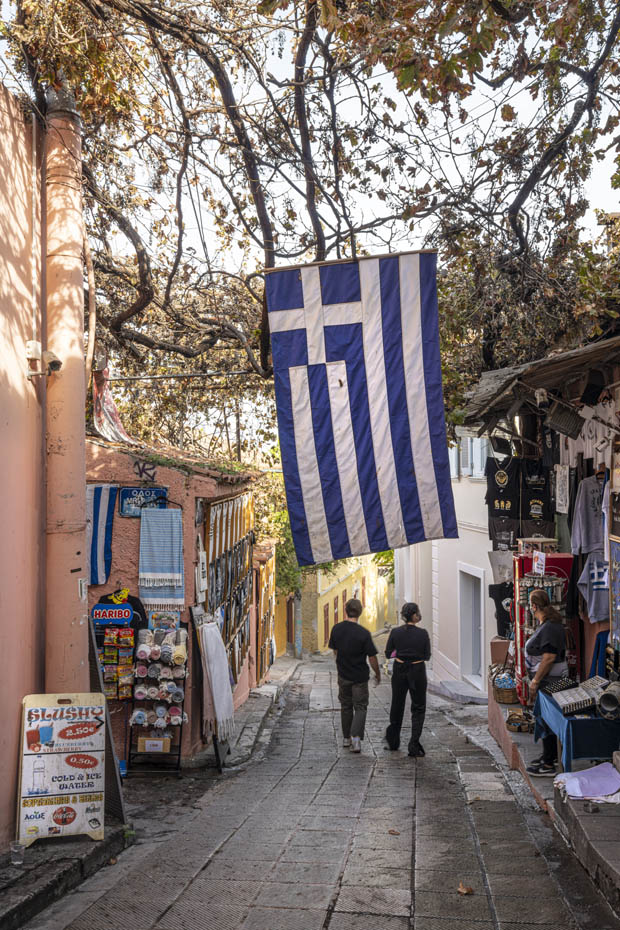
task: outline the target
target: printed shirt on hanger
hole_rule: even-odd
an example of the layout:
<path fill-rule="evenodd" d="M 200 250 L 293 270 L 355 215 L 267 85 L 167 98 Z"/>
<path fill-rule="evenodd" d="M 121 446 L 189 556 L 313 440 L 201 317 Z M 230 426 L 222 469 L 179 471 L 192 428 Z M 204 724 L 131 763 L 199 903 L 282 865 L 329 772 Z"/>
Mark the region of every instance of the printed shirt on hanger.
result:
<path fill-rule="evenodd" d="M 507 458 L 502 462 L 498 462 L 490 456 L 486 461 L 485 473 L 487 480 L 487 490 L 486 501 L 489 511 L 489 517 L 509 517 L 518 519 L 519 487 L 519 460 L 514 458 Z"/>

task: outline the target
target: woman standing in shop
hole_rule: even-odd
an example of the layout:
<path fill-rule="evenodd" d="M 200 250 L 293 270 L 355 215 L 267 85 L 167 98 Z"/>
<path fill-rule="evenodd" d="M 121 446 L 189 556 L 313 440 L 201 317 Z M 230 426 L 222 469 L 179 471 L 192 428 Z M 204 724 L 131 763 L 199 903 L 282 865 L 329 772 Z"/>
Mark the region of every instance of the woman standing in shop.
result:
<path fill-rule="evenodd" d="M 566 660 L 566 638 L 562 615 L 551 604 L 547 593 L 541 589 L 535 589 L 530 596 L 530 610 L 539 624 L 537 630 L 525 643 L 525 660 L 530 676 L 529 691 L 531 704 L 535 702 L 540 687 L 568 674 L 568 668 Z M 529 775 L 537 777 L 556 775 L 557 741 L 555 734 L 549 733 L 542 738 L 543 754 L 531 762 L 526 769 Z"/>
<path fill-rule="evenodd" d="M 386 731 L 385 737 L 390 750 L 398 750 L 400 743 L 400 735 L 407 693 L 411 696 L 411 711 L 412 725 L 408 751 L 409 756 L 417 757 L 425 755 L 420 739 L 425 717 L 427 680 L 425 662 L 429 660 L 431 653 L 430 640 L 426 630 L 415 628 L 422 618 L 416 603 L 404 603 L 401 613 L 405 623 L 391 631 L 386 646 L 386 655 L 388 659 L 395 657 L 392 676 L 392 699 L 390 713 L 390 723 Z"/>

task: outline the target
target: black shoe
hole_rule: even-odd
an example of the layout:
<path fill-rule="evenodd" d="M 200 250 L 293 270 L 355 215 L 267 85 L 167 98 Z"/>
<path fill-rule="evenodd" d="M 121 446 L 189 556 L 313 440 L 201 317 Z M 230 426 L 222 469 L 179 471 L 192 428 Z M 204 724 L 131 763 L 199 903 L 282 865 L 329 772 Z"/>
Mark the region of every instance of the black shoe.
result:
<path fill-rule="evenodd" d="M 411 757 L 421 757 L 425 756 L 425 752 L 423 746 L 419 743 L 415 746 L 409 748 L 408 755 Z"/>
<path fill-rule="evenodd" d="M 384 738 L 387 743 L 386 749 L 390 751 L 398 751 L 400 744 L 400 738 L 395 741 L 388 736 L 389 729 L 388 731 L 387 729 L 384 735 Z"/>
<path fill-rule="evenodd" d="M 542 761 L 541 762 L 533 763 L 527 766 L 526 769 L 527 774 L 532 777 L 553 777 L 556 773 L 556 764 L 549 764 Z"/>

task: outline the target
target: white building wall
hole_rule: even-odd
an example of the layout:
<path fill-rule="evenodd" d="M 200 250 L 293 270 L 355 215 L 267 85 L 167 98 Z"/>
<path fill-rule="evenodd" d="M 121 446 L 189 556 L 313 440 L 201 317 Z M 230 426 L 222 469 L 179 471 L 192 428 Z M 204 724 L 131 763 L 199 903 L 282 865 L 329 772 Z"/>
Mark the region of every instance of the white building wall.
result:
<path fill-rule="evenodd" d="M 432 639 L 433 662 L 429 677 L 437 681 L 466 679 L 482 690 L 486 690 L 485 675 L 490 659 L 489 641 L 497 633 L 494 606 L 488 595 L 488 585 L 493 582 L 488 554 L 492 547 L 487 530 L 486 481 L 483 474 L 486 457 L 486 443 L 482 440 L 463 439 L 459 465 L 457 469 L 456 448 L 452 456 L 454 466 L 452 484 L 459 535 L 457 540 L 440 540 L 396 550 L 395 557 L 397 606 L 410 599 L 419 603 L 423 618 L 422 625 L 427 628 Z M 471 612 L 467 612 L 468 601 L 461 583 L 462 572 L 466 575 L 465 583 L 479 584 L 480 598 L 481 643 L 478 658 L 481 675 L 477 678 L 471 676 L 473 656 L 471 626 Z"/>

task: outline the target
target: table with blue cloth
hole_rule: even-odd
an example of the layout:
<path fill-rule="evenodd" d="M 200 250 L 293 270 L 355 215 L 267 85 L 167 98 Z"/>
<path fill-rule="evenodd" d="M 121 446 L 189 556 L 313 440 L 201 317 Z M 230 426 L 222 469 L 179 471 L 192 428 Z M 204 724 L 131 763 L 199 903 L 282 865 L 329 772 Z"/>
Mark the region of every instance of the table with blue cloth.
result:
<path fill-rule="evenodd" d="M 553 697 L 543 692 L 539 692 L 534 706 L 535 724 L 534 736 L 535 742 L 540 738 L 554 733 L 561 743 L 562 749 L 561 763 L 564 771 L 571 772 L 573 759 L 605 760 L 611 758 L 614 751 L 620 749 L 620 720 L 612 721 L 595 715 L 586 717 L 582 716 L 565 716 Z"/>

